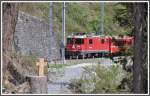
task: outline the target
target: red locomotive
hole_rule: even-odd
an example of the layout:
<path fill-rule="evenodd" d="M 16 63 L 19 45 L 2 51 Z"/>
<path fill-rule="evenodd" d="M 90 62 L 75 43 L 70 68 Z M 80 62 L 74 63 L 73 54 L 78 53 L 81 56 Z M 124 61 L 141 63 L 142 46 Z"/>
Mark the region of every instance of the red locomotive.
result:
<path fill-rule="evenodd" d="M 126 36 L 120 37 L 103 36 L 99 36 L 92 33 L 93 34 L 77 33 L 67 37 L 67 42 L 65 50 L 66 56 L 66 57 L 70 58 L 71 57 L 76 57 L 78 56 L 83 58 L 83 57 L 100 56 L 103 54 L 116 54 L 118 53 L 124 48 L 128 49 L 129 48 L 133 45 L 133 37 Z"/>

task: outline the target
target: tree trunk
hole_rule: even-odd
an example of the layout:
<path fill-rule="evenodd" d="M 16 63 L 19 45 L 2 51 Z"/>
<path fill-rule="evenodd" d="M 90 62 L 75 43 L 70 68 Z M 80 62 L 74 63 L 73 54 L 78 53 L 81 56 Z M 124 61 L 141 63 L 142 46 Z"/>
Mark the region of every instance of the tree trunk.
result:
<path fill-rule="evenodd" d="M 134 51 L 134 56 L 133 71 L 133 92 L 136 93 L 141 93 L 145 92 L 143 90 L 143 53 L 144 55 L 143 48 L 144 44 L 143 40 L 143 36 L 144 32 L 143 33 L 144 25 L 143 27 L 144 23 L 144 3 L 134 3 L 133 6 L 133 15 L 134 19 L 133 17 L 134 31 L 133 29 L 135 38 Z"/>
<path fill-rule="evenodd" d="M 45 94 L 47 93 L 47 77 L 45 76 L 28 76 L 27 78 L 29 81 L 31 89 L 31 91 L 30 89 L 31 93 L 36 94 L 42 94 L 40 93 Z"/>
<path fill-rule="evenodd" d="M 2 29 L 3 33 L 3 39 L 2 37 L 3 41 L 3 73 L 5 69 L 6 71 L 6 69 L 8 65 L 9 64 L 11 63 L 7 57 L 11 53 L 12 49 L 12 45 L 13 37 L 15 31 L 16 21 L 17 23 L 18 9 L 18 4 L 14 3 L 3 3 L 3 10 L 2 17 L 3 31 Z"/>

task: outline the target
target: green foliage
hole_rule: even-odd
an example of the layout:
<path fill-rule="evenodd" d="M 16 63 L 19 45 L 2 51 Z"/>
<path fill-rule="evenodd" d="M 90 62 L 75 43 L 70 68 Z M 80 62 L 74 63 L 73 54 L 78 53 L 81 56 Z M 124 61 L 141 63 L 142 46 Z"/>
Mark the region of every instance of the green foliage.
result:
<path fill-rule="evenodd" d="M 118 92 L 117 87 L 118 87 L 120 83 L 123 78 L 123 74 L 121 70 L 123 69 L 119 68 L 119 66 L 113 66 L 109 69 L 101 67 L 97 67 L 96 71 L 97 75 L 97 76 L 101 79 L 97 81 L 96 86 L 93 92 L 96 93 L 94 92 L 99 93 L 101 91 L 105 91 L 107 93 L 113 93 Z"/>
<path fill-rule="evenodd" d="M 134 31 L 136 24 L 135 25 L 133 21 L 135 16 L 135 15 L 133 11 L 133 3 L 118 3 L 116 6 L 116 14 L 114 20 L 120 24 L 122 26 L 123 26 L 129 30 L 130 31 L 126 32 L 127 34 L 134 35 L 135 31 Z M 148 15 L 147 16 L 148 11 L 148 3 L 143 3 L 143 10 L 142 8 L 143 13 L 142 15 L 144 22 L 142 25 L 142 29 L 141 29 L 143 32 L 142 31 L 143 35 L 142 33 L 143 45 L 145 46 L 142 46 L 144 50 L 143 54 L 144 56 L 140 58 L 143 58 L 143 62 L 144 61 L 142 65 L 143 65 L 144 75 L 144 90 L 146 94 L 147 92 L 147 84 L 148 86 L 147 82 L 148 80 L 147 76 L 148 78 L 147 71 L 148 73 L 147 68 L 148 68 L 147 66 L 148 64 L 147 59 L 148 61 L 147 56 L 147 40 L 148 42 L 147 37 L 147 26 L 148 22 L 147 24 L 148 20 L 147 21 Z M 130 49 L 128 53 L 130 54 L 131 52 L 133 55 L 134 50 L 132 49 L 131 51 Z M 137 42 L 135 41 L 134 41 L 135 43 Z"/>
<path fill-rule="evenodd" d="M 100 29 L 100 23 L 101 19 L 100 14 L 100 4 L 98 3 L 66 3 L 66 34 L 69 34 L 73 32 L 94 32 L 99 33 Z M 115 3 L 105 3 L 104 16 L 104 30 L 106 35 L 118 35 L 123 34 L 126 32 L 128 32 L 128 30 L 125 30 L 122 26 L 121 28 L 118 22 L 114 22 L 114 14 L 119 11 L 114 10 L 119 8 L 115 6 Z M 20 10 L 23 11 L 24 11 L 32 15 L 43 18 L 45 21 L 49 22 L 49 3 L 22 3 L 21 7 L 20 5 Z M 53 15 L 54 31 L 59 33 L 60 34 L 61 34 L 62 18 L 62 3 L 53 3 Z"/>
<path fill-rule="evenodd" d="M 49 63 L 48 68 L 56 68 L 57 69 L 62 68 L 66 66 L 66 64 L 50 64 Z"/>
<path fill-rule="evenodd" d="M 85 68 L 85 73 L 83 73 L 83 75 L 81 79 L 72 81 L 74 86 L 79 93 L 117 93 L 119 91 L 118 87 L 121 83 L 121 82 L 123 79 L 125 75 L 122 70 L 120 66 L 115 64 L 115 65 L 108 67 L 109 68 L 99 65 L 96 66 L 96 69 L 93 70 L 93 68 Z"/>
<path fill-rule="evenodd" d="M 128 7 L 121 3 L 118 3 L 118 5 L 117 3 L 115 7 L 116 13 L 114 20 L 120 24 L 120 26 L 126 26 L 126 27 L 131 25 L 131 21 L 128 21 L 131 20 L 129 13 L 128 12 Z M 130 19 L 129 19 L 129 18 L 130 18 Z"/>
<path fill-rule="evenodd" d="M 118 23 L 119 25 L 125 29 L 126 29 L 124 32 L 125 35 L 131 35 L 132 29 L 132 20 L 131 11 L 128 10 L 130 10 L 129 5 L 130 7 L 130 4 L 124 3 L 117 3 L 114 8 L 115 12 L 115 14 L 113 20 L 113 21 Z"/>
<path fill-rule="evenodd" d="M 95 20 L 93 20 L 88 23 L 89 25 L 90 26 L 88 30 L 89 30 L 96 33 L 99 32 L 100 28 L 100 22 L 99 24 L 100 20 L 97 19 L 99 18 L 95 18 Z"/>
<path fill-rule="evenodd" d="M 131 93 L 133 89 L 133 83 L 132 85 L 133 81 L 132 83 L 133 79 L 133 74 L 129 72 L 128 72 L 122 80 L 120 85 L 119 85 L 117 89 L 119 89 L 121 92 L 121 90 L 125 90 L 126 92 Z"/>

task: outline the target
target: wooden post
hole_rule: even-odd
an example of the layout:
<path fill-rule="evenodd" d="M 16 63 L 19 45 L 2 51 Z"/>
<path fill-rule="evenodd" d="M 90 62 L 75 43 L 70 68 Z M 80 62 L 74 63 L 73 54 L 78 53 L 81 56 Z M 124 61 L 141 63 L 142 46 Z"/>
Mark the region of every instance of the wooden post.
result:
<path fill-rule="evenodd" d="M 48 89 L 47 88 L 47 77 L 45 76 L 29 76 L 27 77 L 30 85 L 31 90 L 30 88 L 31 92 L 31 93 L 36 94 L 46 94 Z"/>

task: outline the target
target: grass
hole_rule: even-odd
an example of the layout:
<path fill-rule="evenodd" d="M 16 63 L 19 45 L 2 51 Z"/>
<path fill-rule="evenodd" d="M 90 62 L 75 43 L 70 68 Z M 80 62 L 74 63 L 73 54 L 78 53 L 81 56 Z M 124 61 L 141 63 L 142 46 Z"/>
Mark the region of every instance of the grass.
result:
<path fill-rule="evenodd" d="M 58 63 L 48 64 L 47 68 L 48 66 L 48 69 L 60 69 L 64 68 L 68 66 L 77 65 L 75 64 L 89 63 L 99 63 L 100 62 L 100 58 L 93 58 L 95 59 L 91 58 L 87 58 L 89 59 L 78 59 L 66 60 L 66 63 L 64 64 Z"/>
<path fill-rule="evenodd" d="M 57 68 L 55 69 L 64 68 L 66 66 L 68 66 L 68 64 L 50 64 L 49 63 L 48 68 Z"/>
<path fill-rule="evenodd" d="M 101 58 L 88 58 L 86 59 L 77 59 L 67 60 L 67 64 L 68 63 L 71 65 L 83 63 L 99 63 Z"/>
<path fill-rule="evenodd" d="M 13 64 L 17 69 L 18 71 L 19 72 L 23 75 L 25 76 L 30 75 L 36 75 L 37 71 L 36 63 L 37 59 L 36 55 L 32 54 L 33 55 L 23 55 L 19 53 L 14 52 L 10 54 L 12 55 L 11 56 Z"/>

